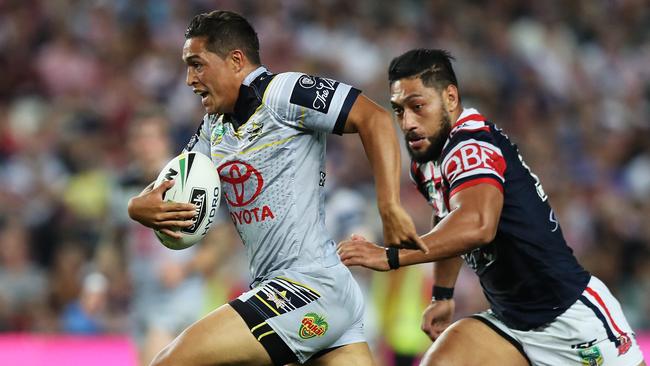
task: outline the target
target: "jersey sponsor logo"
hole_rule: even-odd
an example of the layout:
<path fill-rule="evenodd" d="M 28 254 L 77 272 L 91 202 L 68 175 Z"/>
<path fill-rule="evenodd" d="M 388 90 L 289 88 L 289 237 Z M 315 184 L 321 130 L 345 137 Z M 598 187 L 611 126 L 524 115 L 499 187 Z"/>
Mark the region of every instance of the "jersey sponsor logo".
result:
<path fill-rule="evenodd" d="M 443 165 L 443 170 L 448 181 L 452 184 L 456 179 L 460 179 L 477 174 L 492 174 L 497 175 L 503 182 L 503 172 L 505 169 L 505 162 L 501 153 L 500 149 L 493 145 L 485 142 L 471 139 L 463 142 L 457 146 L 444 158 Z"/>
<path fill-rule="evenodd" d="M 303 339 L 309 339 L 315 337 L 321 337 L 327 332 L 328 328 L 328 324 L 325 320 L 324 317 L 316 313 L 307 313 L 303 318 L 298 332 L 300 337 Z"/>
<path fill-rule="evenodd" d="M 490 244 L 485 246 L 475 249 L 468 253 L 461 255 L 461 256 L 470 267 L 480 276 L 484 273 L 486 269 L 490 266 L 496 261 L 498 257 L 494 244 Z"/>
<path fill-rule="evenodd" d="M 291 103 L 303 106 L 325 114 L 327 114 L 337 87 L 339 83 L 331 79 L 306 75 L 300 77 L 295 85 L 290 98 Z"/>
<path fill-rule="evenodd" d="M 231 161 L 222 165 L 217 169 L 220 176 L 222 185 L 226 184 L 230 186 L 232 193 L 230 193 L 224 188 L 224 196 L 228 203 L 233 207 L 240 207 L 245 206 L 253 202 L 260 195 L 264 183 L 262 175 L 259 171 L 249 164 L 241 161 Z"/>
<path fill-rule="evenodd" d="M 550 231 L 553 232 L 557 231 L 559 227 L 559 223 L 555 216 L 553 209 L 551 209 L 549 215 L 549 221 L 553 227 L 554 228 Z"/>
<path fill-rule="evenodd" d="M 233 222 L 240 225 L 245 224 L 250 224 L 254 222 L 262 222 L 268 219 L 274 219 L 275 216 L 271 209 L 268 205 L 264 205 L 260 210 L 259 206 L 252 209 L 246 209 L 238 211 L 231 211 L 230 215 Z"/>

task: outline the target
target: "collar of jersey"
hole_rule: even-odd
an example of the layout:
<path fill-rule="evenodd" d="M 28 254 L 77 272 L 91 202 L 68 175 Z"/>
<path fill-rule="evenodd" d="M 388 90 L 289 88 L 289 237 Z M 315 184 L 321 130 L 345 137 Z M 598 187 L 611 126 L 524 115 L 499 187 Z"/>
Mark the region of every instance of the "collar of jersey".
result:
<path fill-rule="evenodd" d="M 250 86 L 253 81 L 262 74 L 269 71 L 263 66 L 259 66 L 259 67 L 250 73 L 246 76 L 241 85 Z"/>
<path fill-rule="evenodd" d="M 263 75 L 270 74 L 264 66 L 260 66 L 246 76 L 240 87 L 239 94 L 232 114 L 225 114 L 223 121 L 229 123 L 231 123 L 235 130 L 236 131 L 247 122 L 261 104 L 261 97 L 260 92 L 262 92 L 255 87 L 255 81 Z"/>
<path fill-rule="evenodd" d="M 463 111 L 456 121 L 452 127 L 453 128 L 457 127 L 463 123 L 470 121 L 485 121 L 485 119 L 476 109 L 472 108 L 464 108 Z"/>
<path fill-rule="evenodd" d="M 457 127 L 469 121 L 485 121 L 485 117 L 482 116 L 476 109 L 472 108 L 464 108 L 463 111 L 454 124 L 450 133 L 446 140 L 442 150 L 444 152 L 447 147 L 452 136 L 455 132 Z"/>

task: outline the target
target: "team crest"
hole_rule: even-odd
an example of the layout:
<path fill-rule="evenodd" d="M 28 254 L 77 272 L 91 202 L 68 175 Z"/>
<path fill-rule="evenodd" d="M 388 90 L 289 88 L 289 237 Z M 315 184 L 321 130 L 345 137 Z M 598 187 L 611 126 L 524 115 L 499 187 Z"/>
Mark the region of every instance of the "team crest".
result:
<path fill-rule="evenodd" d="M 257 138 L 262 133 L 263 125 L 262 123 L 256 121 L 252 121 L 250 125 L 246 128 L 246 132 L 249 134 L 248 140 L 251 142 Z"/>
<path fill-rule="evenodd" d="M 617 348 L 618 348 L 618 354 L 619 356 L 623 355 L 627 353 L 631 347 L 632 343 L 630 337 L 626 334 L 622 334 L 618 339 L 619 344 Z"/>
<path fill-rule="evenodd" d="M 299 331 L 299 336 L 303 339 L 309 339 L 315 337 L 320 337 L 324 335 L 328 329 L 328 324 L 323 317 L 315 313 L 308 313 L 302 318 L 301 325 Z"/>
<path fill-rule="evenodd" d="M 274 292 L 270 292 L 266 293 L 267 297 L 266 300 L 271 303 L 273 303 L 278 310 L 287 310 L 287 308 L 291 307 L 291 303 L 289 298 L 287 296 L 287 290 L 279 292 L 279 296 Z"/>

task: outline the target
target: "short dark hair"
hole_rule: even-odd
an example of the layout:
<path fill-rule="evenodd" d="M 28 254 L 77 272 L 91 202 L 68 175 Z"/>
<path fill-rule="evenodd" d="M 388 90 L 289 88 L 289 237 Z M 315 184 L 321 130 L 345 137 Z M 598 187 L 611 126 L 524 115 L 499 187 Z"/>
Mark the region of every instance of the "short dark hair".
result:
<path fill-rule="evenodd" d="M 424 85 L 430 87 L 434 87 L 439 90 L 445 89 L 449 84 L 458 87 L 458 82 L 450 61 L 454 59 L 448 51 L 440 49 L 413 49 L 393 59 L 390 64 L 388 70 L 388 77 L 390 85 L 399 79 L 415 77 L 419 77 Z"/>
<path fill-rule="evenodd" d="M 259 53 L 259 42 L 257 34 L 252 26 L 243 16 L 231 11 L 216 10 L 209 13 L 203 13 L 195 16 L 190 23 L 185 33 L 185 39 L 197 37 L 207 37 L 207 49 L 223 58 L 231 51 L 235 49 L 239 49 L 243 51 L 247 58 L 253 63 L 257 65 L 261 64 Z"/>

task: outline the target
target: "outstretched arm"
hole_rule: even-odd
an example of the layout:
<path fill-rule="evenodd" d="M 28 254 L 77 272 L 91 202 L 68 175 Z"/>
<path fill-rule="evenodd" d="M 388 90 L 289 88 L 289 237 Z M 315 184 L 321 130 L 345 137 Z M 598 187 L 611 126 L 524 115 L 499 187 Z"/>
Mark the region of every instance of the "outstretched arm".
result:
<path fill-rule="evenodd" d="M 426 253 L 426 247 L 415 231 L 415 227 L 410 217 L 400 205 L 400 150 L 395 129 L 390 114 L 385 110 L 363 95 L 360 95 L 352 107 L 345 125 L 344 133 L 359 133 L 367 156 L 373 171 L 377 196 L 378 208 L 382 219 L 384 231 L 384 240 L 388 245 L 415 248 L 419 248 Z"/>
<path fill-rule="evenodd" d="M 456 193 L 450 200 L 451 212 L 431 231 L 422 238 L 428 249 L 428 253 L 410 250 L 399 250 L 399 262 L 400 266 L 429 262 L 455 257 L 491 242 L 495 237 L 503 204 L 503 195 L 499 189 L 489 184 L 479 184 Z M 345 265 L 358 265 L 377 270 L 389 270 L 385 248 L 355 237 L 356 240 L 345 241 L 339 244 L 338 253 Z"/>

